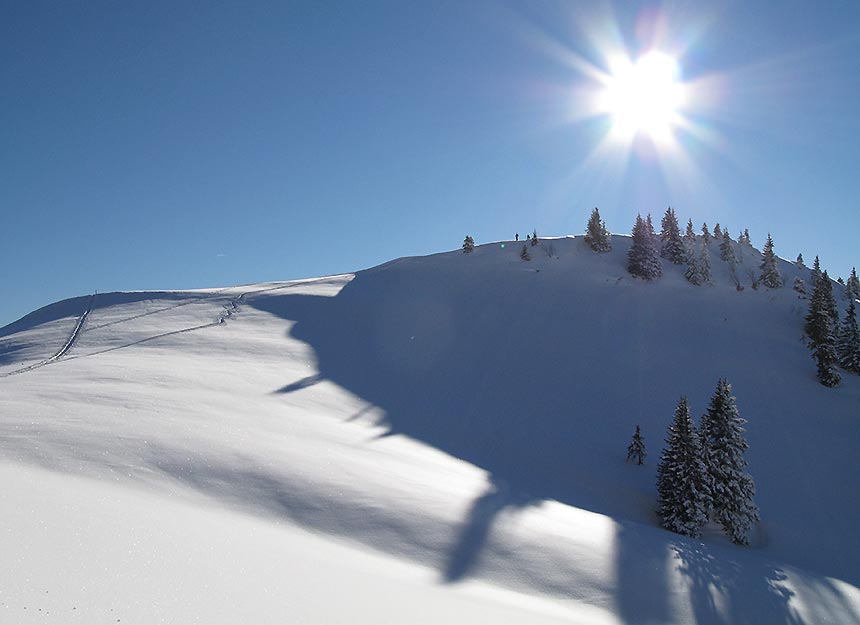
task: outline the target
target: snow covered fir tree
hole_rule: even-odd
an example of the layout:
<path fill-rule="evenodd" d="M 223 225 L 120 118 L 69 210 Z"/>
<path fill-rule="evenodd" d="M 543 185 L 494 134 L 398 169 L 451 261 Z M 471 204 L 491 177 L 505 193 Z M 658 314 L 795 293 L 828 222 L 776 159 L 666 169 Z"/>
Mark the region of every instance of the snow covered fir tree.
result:
<path fill-rule="evenodd" d="M 748 446 L 743 434 L 745 420 L 740 417 L 735 398 L 731 393 L 731 385 L 724 379 L 720 379 L 707 410 L 701 421 L 702 447 L 707 476 L 712 518 L 720 524 L 733 542 L 740 545 L 748 544 L 748 534 L 752 527 L 759 519 L 757 507 L 754 502 L 755 486 L 752 477 L 745 471 L 747 464 L 744 454 Z"/>
<path fill-rule="evenodd" d="M 697 267 L 699 284 L 707 284 L 712 282 L 709 246 L 707 240 L 703 237 L 700 245 L 699 254 L 698 265 Z"/>
<path fill-rule="evenodd" d="M 719 245 L 720 257 L 721 260 L 728 263 L 733 266 L 736 262 L 733 244 L 728 228 L 723 231 Z"/>
<path fill-rule="evenodd" d="M 464 253 L 470 253 L 474 250 L 475 242 L 471 235 L 467 235 L 464 240 L 462 247 Z"/>
<path fill-rule="evenodd" d="M 605 253 L 611 251 L 611 238 L 604 221 L 601 219 L 599 211 L 596 206 L 592 212 L 587 224 L 587 230 L 584 238 L 586 243 L 596 252 Z"/>
<path fill-rule="evenodd" d="M 641 215 L 637 215 L 636 221 L 632 233 L 632 242 L 628 254 L 628 271 L 634 276 L 649 280 L 654 280 L 662 275 L 662 268 L 655 233 L 650 225 L 650 214 L 647 220 L 643 220 Z"/>
<path fill-rule="evenodd" d="M 838 314 L 833 296 L 831 281 L 826 270 L 814 282 L 813 292 L 810 298 L 809 311 L 806 316 L 804 330 L 809 340 L 809 346 L 816 362 L 818 378 L 822 385 L 829 387 L 837 386 L 842 380 L 837 368 L 838 358 L 836 351 L 836 323 L 838 319 Z"/>
<path fill-rule="evenodd" d="M 860 300 L 860 279 L 857 274 L 856 267 L 852 267 L 852 269 L 848 279 L 846 282 L 846 296 L 855 300 Z"/>
<path fill-rule="evenodd" d="M 672 422 L 668 429 L 666 441 L 667 446 L 663 450 L 658 468 L 657 490 L 658 494 L 658 507 L 657 511 L 662 527 L 677 533 L 694 537 L 699 536 L 703 527 L 707 523 L 711 502 L 710 487 L 706 467 L 703 461 L 702 446 L 689 409 L 687 399 L 683 396 L 677 405 Z"/>
<path fill-rule="evenodd" d="M 856 311 L 855 299 L 851 296 L 843 322 L 838 335 L 836 346 L 838 360 L 839 364 L 844 370 L 855 374 L 860 373 L 860 330 L 858 326 Z"/>
<path fill-rule="evenodd" d="M 769 232 L 762 254 L 760 281 L 765 287 L 773 289 L 782 287 L 783 282 L 777 266 L 777 258 L 774 252 L 774 242 Z"/>
<path fill-rule="evenodd" d="M 694 232 L 692 221 L 688 220 L 683 238 L 684 254 L 686 261 L 686 268 L 684 274 L 688 281 L 697 286 L 701 284 L 701 275 L 699 269 L 699 261 L 700 251 L 697 242 L 697 238 Z"/>
<path fill-rule="evenodd" d="M 681 237 L 678 220 L 673 207 L 668 207 L 661 221 L 661 256 L 674 264 L 683 264 L 686 259 L 684 244 Z"/>
<path fill-rule="evenodd" d="M 640 426 L 637 425 L 630 443 L 627 450 L 627 460 L 628 462 L 632 461 L 639 465 L 642 465 L 647 454 L 643 436 L 641 435 Z"/>

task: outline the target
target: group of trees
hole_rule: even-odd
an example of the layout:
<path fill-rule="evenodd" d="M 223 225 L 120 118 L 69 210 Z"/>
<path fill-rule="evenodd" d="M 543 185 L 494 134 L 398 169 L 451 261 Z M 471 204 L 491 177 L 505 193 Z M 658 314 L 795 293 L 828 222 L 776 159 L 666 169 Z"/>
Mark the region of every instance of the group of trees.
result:
<path fill-rule="evenodd" d="M 720 524 L 735 544 L 748 544 L 749 529 L 759 520 L 757 507 L 754 502 L 755 486 L 752 478 L 745 470 L 747 465 L 744 454 L 748 446 L 743 435 L 745 420 L 740 417 L 730 384 L 721 378 L 706 412 L 701 419 L 701 427 L 697 428 L 691 415 L 687 399 L 682 397 L 677 406 L 666 439 L 667 445 L 662 452 L 657 474 L 658 514 L 662 526 L 674 532 L 694 537 L 699 536 L 703 527 L 711 519 Z M 628 459 L 643 463 L 646 453 L 639 426 L 628 448 Z"/>
<path fill-rule="evenodd" d="M 845 285 L 845 291 L 848 301 L 845 317 L 840 326 L 839 314 L 833 291 L 833 283 L 826 270 L 821 271 L 818 257 L 816 256 L 811 273 L 812 293 L 804 328 L 813 357 L 816 362 L 818 379 L 824 386 L 833 387 L 840 383 L 841 375 L 837 367 L 842 367 L 846 372 L 860 373 L 860 330 L 858 326 L 855 301 L 860 291 L 855 267 Z"/>
<path fill-rule="evenodd" d="M 720 379 L 698 429 L 693 419 L 685 396 L 680 399 L 667 433 L 666 446 L 662 452 L 657 474 L 658 514 L 661 525 L 668 530 L 696 538 L 710 519 L 719 523 L 735 544 L 748 544 L 749 529 L 759 520 L 757 507 L 754 502 L 755 486 L 752 477 L 745 472 L 747 464 L 744 455 L 748 445 L 743 434 L 745 420 L 740 417 L 730 384 L 724 379 Z M 642 465 L 647 454 L 641 430 L 638 424 L 628 448 L 627 460 Z"/>
<path fill-rule="evenodd" d="M 746 249 L 753 252 L 748 229 L 743 231 L 734 243 L 727 227 L 716 224 L 712 235 L 706 223 L 702 225 L 700 236 L 695 233 L 692 220 L 688 220 L 683 236 L 674 209 L 670 206 L 663 216 L 659 235 L 655 230 L 649 213 L 643 220 L 641 214 L 637 215 L 627 256 L 627 268 L 632 275 L 647 280 L 654 280 L 662 275 L 662 258 L 673 264 L 686 265 L 685 276 L 694 286 L 711 283 L 710 243 L 717 240 L 720 260 L 728 263 L 738 289 L 743 289 L 736 275 L 737 253 L 743 258 Z M 849 372 L 860 373 L 860 338 L 855 301 L 860 299 L 860 281 L 854 268 L 845 284 L 840 281 L 849 302 L 844 319 L 841 324 L 833 293 L 832 283 L 826 271 L 821 271 L 817 256 L 811 271 L 812 291 L 809 310 L 805 322 L 805 332 L 817 366 L 817 377 L 824 386 L 833 387 L 841 382 L 839 367 Z M 769 232 L 762 252 L 758 274 L 752 269 L 746 269 L 754 289 L 761 285 L 769 289 L 779 289 L 785 284 L 779 270 L 772 237 Z M 587 223 L 585 241 L 595 252 L 604 253 L 612 250 L 611 236 L 596 206 Z M 539 241 L 536 229 L 522 246 L 520 256 L 523 261 L 532 260 L 528 247 L 538 245 Z M 807 285 L 797 276 L 792 287 L 804 298 L 807 293 Z M 472 253 L 475 245 L 473 238 L 467 235 L 463 244 L 463 253 Z M 800 254 L 796 263 L 798 267 L 805 268 Z"/>
<path fill-rule="evenodd" d="M 662 275 L 661 258 L 678 265 L 686 265 L 685 276 L 693 285 L 703 285 L 711 282 L 710 241 L 717 242 L 720 259 L 730 265 L 733 277 L 738 262 L 733 241 L 728 229 L 716 224 L 712 234 L 706 222 L 702 226 L 700 236 L 695 233 L 692 220 L 688 220 L 685 232 L 681 234 L 678 220 L 673 207 L 668 207 L 661 221 L 661 233 L 656 233 L 653 227 L 650 214 L 644 219 L 638 214 L 632 232 L 632 242 L 628 255 L 628 271 L 633 275 L 650 281 Z M 773 250 L 773 238 L 768 233 L 759 274 L 751 274 L 754 289 L 761 283 L 768 288 L 781 288 L 782 278 L 778 271 L 777 258 Z M 593 224 L 599 223 L 599 213 L 595 208 L 589 221 L 586 242 L 592 236 Z M 738 237 L 737 246 L 747 246 L 752 249 L 746 228 Z M 741 289 L 739 281 L 735 278 L 736 283 Z"/>

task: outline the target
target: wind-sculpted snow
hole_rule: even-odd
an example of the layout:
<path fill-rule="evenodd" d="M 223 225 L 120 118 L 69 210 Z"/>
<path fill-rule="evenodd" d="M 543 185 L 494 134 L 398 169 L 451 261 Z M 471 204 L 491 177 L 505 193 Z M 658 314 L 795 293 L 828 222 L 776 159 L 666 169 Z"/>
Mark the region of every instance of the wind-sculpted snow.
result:
<path fill-rule="evenodd" d="M 836 390 L 821 388 L 801 336 L 806 303 L 790 290 L 752 290 L 744 269 L 760 262 L 750 250 L 736 274 L 746 288 L 741 292 L 724 264 L 712 253 L 714 285 L 695 287 L 684 281 L 681 267 L 664 265 L 664 277 L 648 284 L 625 273 L 626 237 L 614 237 L 611 254 L 593 254 L 580 238 L 544 240 L 524 263 L 516 245 L 481 245 L 468 255 L 459 252 L 402 259 L 353 275 L 188 293 L 100 294 L 70 353 L 49 366 L 0 380 L 4 401 L 0 432 L 0 478 L 13 484 L 13 534 L 46 545 L 27 510 L 43 509 L 80 537 L 91 524 L 126 525 L 128 516 L 104 517 L 103 504 L 72 475 L 82 476 L 136 511 L 140 488 L 159 523 L 168 523 L 177 497 L 185 500 L 174 549 L 197 554 L 213 514 L 234 540 L 253 552 L 259 540 L 292 545 L 296 588 L 315 576 L 341 586 L 343 613 L 312 609 L 312 592 L 245 593 L 268 607 L 253 622 L 283 622 L 293 605 L 325 622 L 387 622 L 378 603 L 398 600 L 370 592 L 357 609 L 349 588 L 389 588 L 387 568 L 413 567 L 421 581 L 404 589 L 408 622 L 433 622 L 431 604 L 461 610 L 460 595 L 479 580 L 497 589 L 486 609 L 528 594 L 539 604 L 516 603 L 510 622 L 761 624 L 860 623 L 860 581 L 857 498 L 852 498 L 860 385 L 852 375 Z M 695 541 L 660 530 L 654 518 L 656 460 L 677 399 L 686 394 L 698 419 L 719 377 L 731 380 L 747 430 L 749 470 L 756 480 L 762 521 L 749 548 L 732 547 L 716 530 Z M 31 601 L 60 584 L 31 555 L 48 550 L 1 534 L 0 552 L 20 562 L 25 575 L 0 574 L 4 605 L 23 615 L 22 596 Z M 170 562 L 177 576 L 194 580 L 203 566 L 191 557 L 178 559 L 157 540 L 142 544 L 117 528 L 111 552 Z M 119 593 L 123 598 L 145 597 L 121 622 L 171 621 L 155 594 L 164 584 L 155 569 Z M 3 341 L 30 341 L 35 351 L 71 332 L 64 313 L 17 326 Z M 206 622 L 229 622 L 219 581 L 184 589 Z M 265 587 L 271 571 L 258 563 L 240 572 L 231 567 L 231 547 L 207 543 L 223 560 L 223 583 Z M 330 544 L 355 578 L 320 561 L 289 528 L 309 529 Z M 643 468 L 625 462 L 626 443 L 638 423 L 650 452 Z M 79 504 L 58 503 L 59 479 L 84 497 Z M 809 272 L 781 262 L 787 284 Z M 58 498 L 57 507 L 29 502 L 28 495 Z M 371 563 L 368 548 L 387 557 L 388 564 Z M 74 584 L 63 591 L 70 600 L 85 592 Z M 482 620 L 466 609 L 461 623 Z"/>

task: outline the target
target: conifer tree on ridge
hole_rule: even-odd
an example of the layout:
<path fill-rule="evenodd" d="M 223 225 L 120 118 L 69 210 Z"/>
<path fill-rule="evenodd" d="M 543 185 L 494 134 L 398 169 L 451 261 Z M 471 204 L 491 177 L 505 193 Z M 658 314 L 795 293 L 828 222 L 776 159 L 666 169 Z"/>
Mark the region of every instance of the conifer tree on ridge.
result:
<path fill-rule="evenodd" d="M 814 261 L 813 266 L 811 272 L 811 287 L 814 289 L 821 277 L 820 263 L 818 255 L 816 255 Z"/>
<path fill-rule="evenodd" d="M 601 220 L 598 208 L 596 206 L 592 212 L 587 225 L 587 230 L 585 236 L 585 240 L 592 250 L 602 253 L 611 251 L 611 239 L 609 233 L 606 228 L 605 222 Z"/>
<path fill-rule="evenodd" d="M 722 239 L 719 245 L 720 255 L 720 259 L 732 265 L 736 264 L 736 260 L 732 244 L 732 240 L 728 228 L 723 231 Z"/>
<path fill-rule="evenodd" d="M 856 267 L 853 267 L 846 284 L 846 293 L 848 297 L 855 300 L 860 299 L 860 279 L 859 279 L 856 271 Z"/>
<path fill-rule="evenodd" d="M 681 238 L 678 221 L 673 208 L 668 207 L 661 221 L 661 256 L 666 259 L 675 264 L 680 264 L 684 263 L 686 259 L 683 242 Z"/>
<path fill-rule="evenodd" d="M 835 323 L 832 312 L 835 308 L 835 303 L 833 299 L 831 282 L 826 269 L 815 283 L 810 300 L 809 312 L 806 316 L 804 330 L 809 339 L 809 346 L 816 362 L 818 379 L 824 386 L 831 387 L 837 386 L 842 379 L 836 368 L 838 359 L 836 349 Z"/>
<path fill-rule="evenodd" d="M 473 250 L 475 245 L 474 240 L 471 235 L 467 235 L 464 240 L 462 248 L 464 253 L 471 253 Z"/>
<path fill-rule="evenodd" d="M 687 222 L 685 233 L 683 237 L 684 252 L 686 259 L 687 267 L 685 271 L 685 277 L 693 284 L 700 285 L 698 266 L 698 259 L 697 238 L 693 230 L 692 219 Z"/>
<path fill-rule="evenodd" d="M 662 269 L 658 250 L 656 244 L 656 238 L 652 227 L 649 227 L 650 217 L 647 221 L 642 219 L 638 214 L 632 233 L 632 243 L 628 253 L 628 271 L 633 275 L 648 280 L 652 280 L 662 275 Z"/>
<path fill-rule="evenodd" d="M 701 242 L 699 260 L 698 265 L 698 269 L 700 284 L 710 283 L 711 281 L 710 255 L 708 246 L 703 237 Z"/>
<path fill-rule="evenodd" d="M 777 258 L 774 252 L 774 244 L 770 233 L 768 233 L 767 240 L 762 254 L 763 256 L 760 268 L 761 272 L 760 277 L 760 281 L 765 287 L 773 289 L 782 287 L 783 283 L 782 278 L 778 270 Z"/>

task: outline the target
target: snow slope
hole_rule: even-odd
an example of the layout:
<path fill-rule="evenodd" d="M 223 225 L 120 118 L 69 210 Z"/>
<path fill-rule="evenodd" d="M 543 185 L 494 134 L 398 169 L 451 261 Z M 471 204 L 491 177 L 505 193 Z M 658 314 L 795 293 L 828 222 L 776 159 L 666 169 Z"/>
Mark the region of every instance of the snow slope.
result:
<path fill-rule="evenodd" d="M 96 294 L 50 305 L 0 330 L 0 476 L 7 502 L 0 523 L 0 622 L 253 623 L 517 622 L 646 623 L 860 623 L 860 541 L 855 450 L 860 444 L 860 379 L 847 375 L 838 389 L 822 388 L 801 337 L 806 304 L 791 290 L 738 290 L 712 243 L 713 286 L 692 287 L 678 268 L 664 263 L 664 277 L 651 284 L 630 278 L 624 267 L 629 238 L 615 236 L 611 254 L 593 254 L 578 236 L 543 241 L 526 264 L 514 243 L 479 245 L 471 256 L 456 252 L 397 260 L 357 274 L 205 291 Z M 656 460 L 677 399 L 684 393 L 699 416 L 721 375 L 731 380 L 748 429 L 750 471 L 756 480 L 762 521 L 749 548 L 733 547 L 716 531 L 697 541 L 659 530 L 653 515 Z M 636 424 L 641 425 L 650 453 L 644 468 L 624 463 L 625 448 Z M 809 273 L 783 262 L 786 283 Z M 746 266 L 755 267 L 756 253 L 746 249 Z"/>

